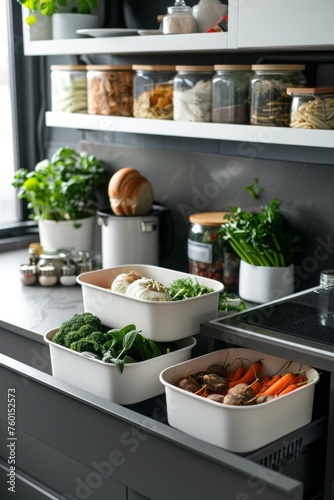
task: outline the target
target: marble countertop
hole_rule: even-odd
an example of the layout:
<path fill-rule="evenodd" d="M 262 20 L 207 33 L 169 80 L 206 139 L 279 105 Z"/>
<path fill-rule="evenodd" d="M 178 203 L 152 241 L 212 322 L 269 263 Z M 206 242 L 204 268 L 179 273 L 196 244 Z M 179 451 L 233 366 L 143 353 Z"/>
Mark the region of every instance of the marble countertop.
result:
<path fill-rule="evenodd" d="M 1 283 L 0 306 L 0 326 L 16 332 L 28 335 L 35 334 L 43 335 L 49 330 L 57 327 L 63 322 L 76 314 L 84 311 L 81 286 L 77 285 L 67 287 L 60 284 L 50 287 L 44 287 L 37 284 L 33 286 L 26 286 L 21 283 L 19 268 L 21 264 L 28 262 L 28 253 L 27 249 L 20 249 L 6 252 L 0 252 L 0 273 L 2 284 Z"/>

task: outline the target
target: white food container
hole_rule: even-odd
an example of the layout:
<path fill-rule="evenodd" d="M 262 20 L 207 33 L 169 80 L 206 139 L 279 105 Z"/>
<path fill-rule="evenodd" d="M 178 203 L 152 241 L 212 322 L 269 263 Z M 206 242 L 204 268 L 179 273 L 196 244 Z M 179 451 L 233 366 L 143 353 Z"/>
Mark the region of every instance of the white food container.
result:
<path fill-rule="evenodd" d="M 262 359 L 263 365 L 260 376 L 273 374 L 281 369 L 286 360 L 273 356 L 242 348 L 220 350 L 179 364 L 168 368 L 162 371 L 159 378 L 165 387 L 168 423 L 173 427 L 209 443 L 233 452 L 246 453 L 260 448 L 311 422 L 312 414 L 315 383 L 319 380 L 319 373 L 312 368 L 302 366 L 307 369 L 306 374 L 309 383 L 288 394 L 262 404 L 246 406 L 233 406 L 221 404 L 183 390 L 173 385 L 180 378 L 186 375 L 189 369 L 191 373 L 206 369 L 213 363 L 225 364 L 239 357 L 246 358 L 252 362 Z M 301 370 L 301 363 L 294 362 L 289 367 L 290 372 Z"/>
<path fill-rule="evenodd" d="M 79 274 L 77 281 L 82 287 L 84 310 L 92 313 L 99 317 L 104 325 L 116 328 L 122 327 L 127 323 L 133 323 L 137 328 L 142 330 L 142 335 L 155 341 L 165 342 L 178 340 L 199 333 L 199 324 L 216 318 L 218 313 L 218 305 L 219 293 L 223 291 L 224 285 L 218 281 L 203 277 L 150 265 L 125 265 Z M 130 272 L 135 271 L 142 276 L 156 280 L 168 286 L 175 280 L 189 277 L 214 290 L 213 292 L 197 297 L 179 301 L 167 302 L 145 300 L 129 297 L 124 294 L 112 291 L 110 287 L 117 275 Z"/>
<path fill-rule="evenodd" d="M 162 369 L 191 358 L 191 350 L 196 344 L 196 339 L 191 337 L 177 341 L 179 349 L 167 354 L 141 362 L 125 364 L 123 373 L 119 373 L 115 365 L 85 356 L 64 346 L 51 342 L 58 329 L 52 329 L 44 335 L 45 342 L 49 345 L 52 371 L 53 376 L 87 391 L 119 404 L 127 405 L 137 403 L 164 393 L 164 388 L 159 379 L 159 375 Z"/>

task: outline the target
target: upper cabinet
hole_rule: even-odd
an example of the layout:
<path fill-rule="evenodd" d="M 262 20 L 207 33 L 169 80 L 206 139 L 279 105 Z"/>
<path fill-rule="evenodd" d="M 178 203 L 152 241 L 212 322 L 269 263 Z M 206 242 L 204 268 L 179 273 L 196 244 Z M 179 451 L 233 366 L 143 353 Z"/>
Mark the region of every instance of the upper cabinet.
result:
<path fill-rule="evenodd" d="M 215 52 L 252 50 L 261 49 L 261 51 L 276 50 L 334 50 L 334 38 L 332 24 L 334 17 L 334 0 L 319 0 L 315 5 L 314 0 L 250 0 L 229 0 L 229 28 L 228 33 L 205 33 L 178 35 L 131 36 L 96 38 L 79 38 L 68 40 L 37 40 L 33 32 L 25 27 L 24 34 L 24 47 L 25 55 L 43 55 L 118 54 L 186 52 Z"/>
<path fill-rule="evenodd" d="M 334 0 L 318 0 L 315 4 L 314 0 L 236 0 L 232 0 L 229 9 L 229 14 L 237 9 L 237 49 L 269 49 L 322 50 L 334 50 L 334 34 L 333 30 L 334 8 Z"/>

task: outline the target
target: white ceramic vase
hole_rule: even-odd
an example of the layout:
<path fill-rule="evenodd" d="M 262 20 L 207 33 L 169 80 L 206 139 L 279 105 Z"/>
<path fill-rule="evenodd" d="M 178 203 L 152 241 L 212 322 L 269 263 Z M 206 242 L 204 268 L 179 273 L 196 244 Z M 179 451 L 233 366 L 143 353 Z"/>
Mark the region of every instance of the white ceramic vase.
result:
<path fill-rule="evenodd" d="M 294 289 L 294 268 L 293 264 L 288 267 L 286 267 L 252 266 L 241 259 L 240 263 L 239 278 L 239 296 L 244 300 L 256 303 L 264 303 L 284 297 L 293 293 Z"/>
<path fill-rule="evenodd" d="M 43 248 L 43 250 L 49 252 L 61 249 L 65 249 L 78 251 L 83 250 L 92 250 L 94 242 L 94 231 L 96 224 L 96 220 L 95 216 L 73 221 L 62 221 L 42 220 L 38 222 L 40 242 Z"/>
<path fill-rule="evenodd" d="M 79 38 L 80 36 L 77 32 L 77 30 L 84 29 L 94 29 L 99 28 L 99 16 L 94 14 L 63 13 L 57 13 L 52 16 L 52 33 L 53 39 L 68 39 Z"/>

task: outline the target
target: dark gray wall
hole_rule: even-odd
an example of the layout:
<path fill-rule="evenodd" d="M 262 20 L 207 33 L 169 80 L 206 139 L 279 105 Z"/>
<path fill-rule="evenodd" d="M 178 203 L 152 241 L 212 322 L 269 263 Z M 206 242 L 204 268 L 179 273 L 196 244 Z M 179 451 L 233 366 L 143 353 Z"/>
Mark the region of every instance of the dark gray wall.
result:
<path fill-rule="evenodd" d="M 156 201 L 167 205 L 172 213 L 175 231 L 175 244 L 169 257 L 162 260 L 161 265 L 187 271 L 187 251 L 188 215 L 193 211 L 226 210 L 232 205 L 239 205 L 245 209 L 253 209 L 268 202 L 274 197 L 281 199 L 281 207 L 288 218 L 303 234 L 305 241 L 304 250 L 296 263 L 297 291 L 318 284 L 320 270 L 334 266 L 334 222 L 334 150 L 330 148 L 313 148 L 271 145 L 266 143 L 246 143 L 176 138 L 116 133 L 89 132 L 66 129 L 47 129 L 45 154 L 60 146 L 71 144 L 76 145 L 83 140 L 83 147 L 93 152 L 105 160 L 108 174 L 123 166 L 131 166 L 139 169 L 153 184 Z M 125 57 L 99 56 L 82 56 L 81 61 L 93 63 L 167 63 L 182 64 L 241 63 L 272 62 L 305 63 L 307 80 L 310 85 L 334 85 L 334 54 L 330 52 L 321 53 L 289 52 L 284 54 L 272 53 L 259 54 L 249 53 L 138 55 Z M 257 176 L 265 192 L 259 203 L 253 202 L 243 188 L 251 183 Z M 75 58 L 63 57 L 48 57 L 45 66 L 45 90 L 49 93 L 49 64 L 76 62 Z M 107 204 L 107 185 L 100 202 Z M 106 26 L 111 25 L 111 16 L 104 21 Z M 159 8 L 165 7 L 164 1 L 160 1 Z M 124 5 L 135 4 L 128 0 Z M 123 12 L 120 6 L 119 16 Z"/>

